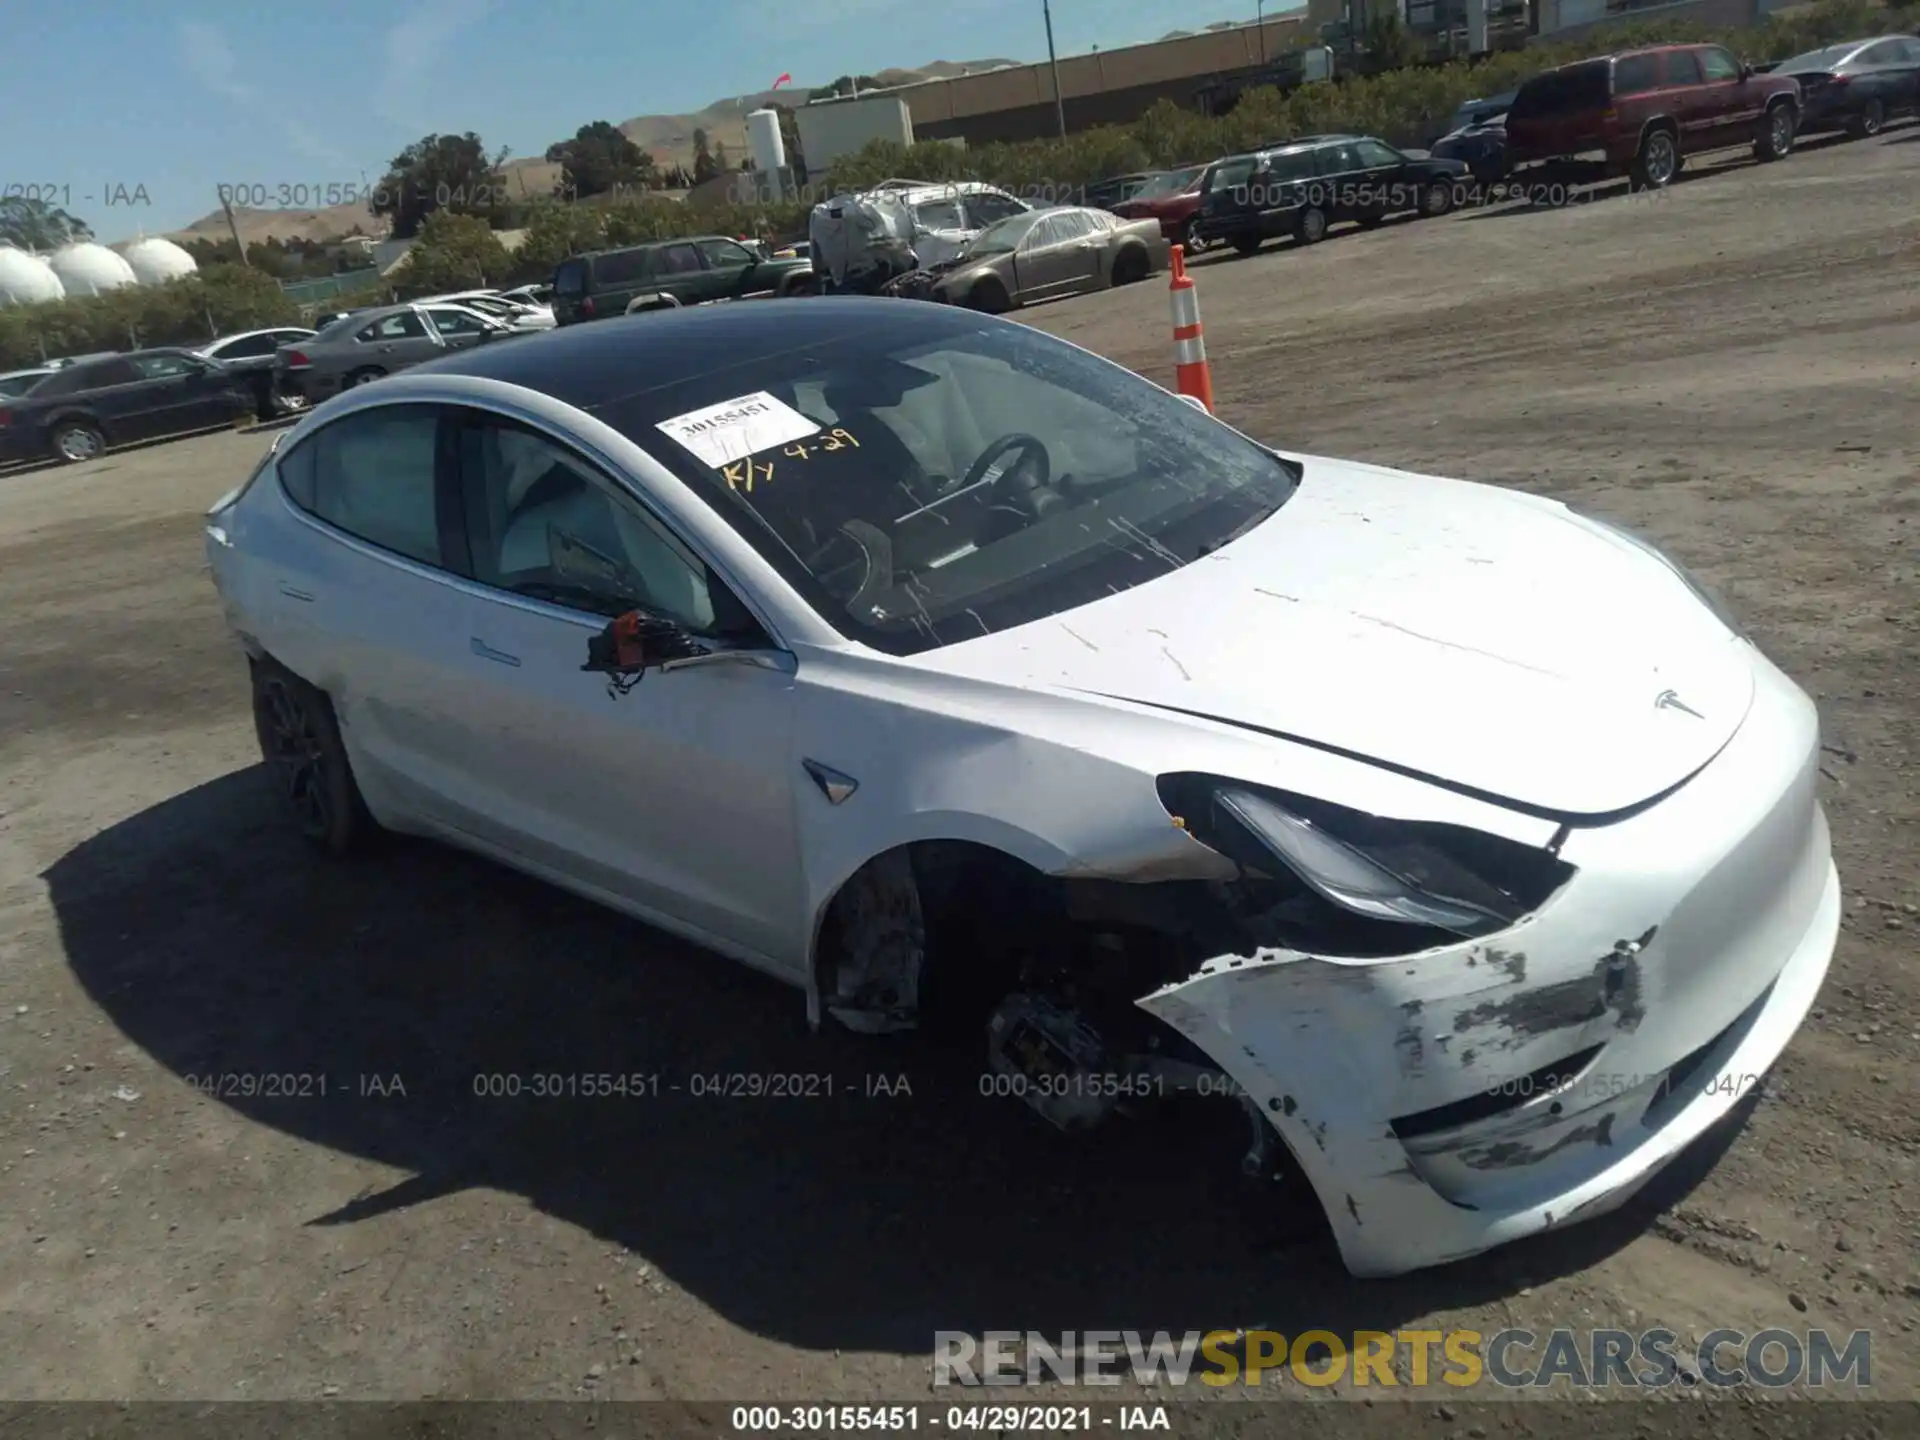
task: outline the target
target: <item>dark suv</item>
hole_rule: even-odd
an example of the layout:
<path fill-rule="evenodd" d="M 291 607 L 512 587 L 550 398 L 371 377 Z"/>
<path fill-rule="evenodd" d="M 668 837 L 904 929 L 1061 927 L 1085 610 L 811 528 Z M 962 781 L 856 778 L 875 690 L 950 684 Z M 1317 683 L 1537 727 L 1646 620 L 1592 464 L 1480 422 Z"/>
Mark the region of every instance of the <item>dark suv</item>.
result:
<path fill-rule="evenodd" d="M 552 307 L 559 326 L 638 310 L 655 310 L 759 295 L 776 296 L 811 293 L 815 283 L 808 259 L 772 260 L 730 238 L 710 236 L 656 242 L 574 256 L 562 262 L 554 273 Z"/>
<path fill-rule="evenodd" d="M 1378 139 L 1364 136 L 1308 136 L 1255 152 L 1215 161 L 1201 182 L 1202 204 L 1194 225 L 1194 234 L 1205 243 L 1225 242 L 1247 256 L 1269 239 L 1288 235 L 1304 245 L 1322 240 L 1331 225 L 1351 220 L 1368 229 L 1396 213 L 1412 211 L 1428 217 L 1449 213 L 1467 168 L 1456 160 L 1411 157 Z"/>
<path fill-rule="evenodd" d="M 1801 113 L 1801 88 L 1791 77 L 1760 74 L 1719 45 L 1677 45 L 1629 52 L 1575 63 L 1537 75 L 1520 87 L 1506 118 L 1506 146 L 1509 168 L 1598 156 L 1603 177 L 1629 175 L 1637 188 L 1662 188 L 1676 176 L 1688 155 L 1749 144 L 1758 160 L 1778 160 L 1792 149 Z"/>

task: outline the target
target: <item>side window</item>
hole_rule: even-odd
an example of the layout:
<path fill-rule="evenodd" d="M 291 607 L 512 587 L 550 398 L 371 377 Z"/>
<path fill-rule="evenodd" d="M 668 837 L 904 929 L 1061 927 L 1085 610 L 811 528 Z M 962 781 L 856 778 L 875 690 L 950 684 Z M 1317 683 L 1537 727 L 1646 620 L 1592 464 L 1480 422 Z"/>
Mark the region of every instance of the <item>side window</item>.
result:
<path fill-rule="evenodd" d="M 682 242 L 669 245 L 659 252 L 654 273 L 669 276 L 700 272 L 704 268 L 700 253 L 692 244 Z"/>
<path fill-rule="evenodd" d="M 203 368 L 183 356 L 164 354 L 130 356 L 132 364 L 142 379 L 167 379 L 194 375 L 200 373 Z"/>
<path fill-rule="evenodd" d="M 363 411 L 324 426 L 280 460 L 280 477 L 290 500 L 318 518 L 362 540 L 424 564 L 442 566 L 435 488 L 436 434 L 440 411 L 432 406 L 407 405 Z"/>
<path fill-rule="evenodd" d="M 75 393 L 136 382 L 144 377 L 127 359 L 116 358 L 77 367 L 62 373 L 72 375 L 73 381 L 71 388 L 61 393 Z"/>
<path fill-rule="evenodd" d="M 1674 51 L 1665 55 L 1665 84 L 1670 87 L 1702 84 L 1703 74 L 1700 62 L 1693 51 Z"/>
<path fill-rule="evenodd" d="M 453 308 L 434 308 L 428 312 L 437 331 L 444 335 L 475 335 L 484 333 L 489 329 L 478 317 Z"/>
<path fill-rule="evenodd" d="M 1617 98 L 1645 93 L 1659 87 L 1661 83 L 1660 68 L 1660 57 L 1654 54 L 1642 54 L 1623 57 L 1614 63 L 1613 92 Z M 1681 58 L 1684 52 L 1676 52 L 1669 57 L 1669 84 L 1692 83 L 1675 77 L 1672 63 Z"/>
<path fill-rule="evenodd" d="M 703 563 L 650 514 L 598 474 L 588 462 L 539 433 L 487 417 L 463 426 L 460 447 L 461 488 L 475 579 L 484 585 L 587 612 L 615 616 L 636 608 L 646 608 L 704 633 L 715 629 L 715 597 L 720 588 Z"/>
<path fill-rule="evenodd" d="M 1906 55 L 1906 42 L 1899 40 L 1887 40 L 1871 46 L 1856 58 L 1856 63 L 1868 65 L 1882 65 L 1903 63 Z"/>
<path fill-rule="evenodd" d="M 286 332 L 274 332 L 242 337 L 214 349 L 213 353 L 216 358 L 225 361 L 268 355 L 272 353 L 278 341 L 278 335 Z"/>
<path fill-rule="evenodd" d="M 414 338 L 425 338 L 427 334 L 424 323 L 418 313 L 410 310 L 389 315 L 362 328 L 355 337 L 358 341 L 372 343 Z"/>
<path fill-rule="evenodd" d="M 1092 232 L 1092 224 L 1086 211 L 1062 211 L 1051 219 L 1062 239 L 1066 241 L 1075 241 L 1087 238 Z"/>
<path fill-rule="evenodd" d="M 1403 158 L 1395 151 L 1380 141 L 1369 139 L 1363 139 L 1355 143 L 1354 149 L 1363 168 L 1371 169 L 1399 165 Z"/>
<path fill-rule="evenodd" d="M 1361 168 L 1355 149 L 1351 144 L 1340 143 L 1323 146 L 1315 152 L 1315 173 L 1324 176 L 1344 174 Z"/>
<path fill-rule="evenodd" d="M 983 227 L 1024 211 L 1024 207 L 1009 197 L 990 192 L 966 196 L 965 207 L 972 224 Z"/>
<path fill-rule="evenodd" d="M 1707 82 L 1719 82 L 1739 79 L 1741 66 L 1727 50 L 1717 47 L 1711 47 L 1689 54 L 1697 54 L 1700 67 Z"/>
<path fill-rule="evenodd" d="M 1899 63 L 1912 64 L 1920 64 L 1920 39 L 1906 38 L 1897 42 L 1900 48 L 1900 53 L 1897 59 Z"/>
<path fill-rule="evenodd" d="M 744 267 L 756 263 L 756 257 L 743 246 L 733 241 L 720 238 L 715 238 L 695 242 L 710 268 L 727 269 Z"/>
<path fill-rule="evenodd" d="M 953 201 L 933 201 L 917 205 L 914 210 L 915 219 L 920 228 L 934 231 L 967 229 L 961 214 L 959 205 Z"/>

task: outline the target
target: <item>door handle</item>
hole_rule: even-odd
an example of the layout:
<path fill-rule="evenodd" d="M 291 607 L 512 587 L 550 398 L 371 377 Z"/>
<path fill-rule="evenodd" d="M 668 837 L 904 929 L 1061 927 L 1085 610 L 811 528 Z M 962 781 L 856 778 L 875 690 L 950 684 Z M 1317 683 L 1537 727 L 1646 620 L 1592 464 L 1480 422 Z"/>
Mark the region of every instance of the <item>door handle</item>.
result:
<path fill-rule="evenodd" d="M 518 657 L 491 647 L 478 637 L 473 637 L 470 642 L 470 647 L 473 654 L 479 657 L 518 668 L 522 662 Z"/>
<path fill-rule="evenodd" d="M 299 589 L 288 583 L 282 581 L 278 587 L 279 593 L 284 597 L 298 601 L 310 603 L 316 599 L 314 595 Z"/>

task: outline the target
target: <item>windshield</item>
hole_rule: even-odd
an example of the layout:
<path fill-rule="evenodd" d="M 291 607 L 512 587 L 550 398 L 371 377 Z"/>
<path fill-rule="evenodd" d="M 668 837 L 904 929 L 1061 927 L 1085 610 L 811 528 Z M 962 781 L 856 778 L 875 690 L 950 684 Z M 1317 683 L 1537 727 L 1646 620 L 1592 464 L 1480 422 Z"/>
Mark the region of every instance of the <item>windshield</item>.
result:
<path fill-rule="evenodd" d="M 1033 211 L 1010 216 L 984 229 L 965 246 L 961 254 L 968 258 L 977 258 L 985 255 L 1013 250 L 1045 212 Z"/>
<path fill-rule="evenodd" d="M 686 480 L 839 632 L 894 655 L 912 654 L 1027 623 L 1095 601 L 1182 568 L 1277 510 L 1292 494 L 1298 469 L 1130 372 L 1030 328 L 963 315 L 931 321 L 911 315 L 855 337 L 826 338 L 769 355 L 724 361 L 690 379 L 669 380 L 593 411 Z"/>
<path fill-rule="evenodd" d="M 1835 68 L 1861 48 L 1857 41 L 1823 48 L 1796 56 L 1783 61 L 1775 68 L 1776 73 L 1802 73 Z"/>
<path fill-rule="evenodd" d="M 1148 181 L 1137 190 L 1131 198 L 1136 199 L 1151 199 L 1178 194 L 1191 186 L 1201 173 L 1203 167 L 1191 167 L 1184 170 L 1165 173 Z"/>

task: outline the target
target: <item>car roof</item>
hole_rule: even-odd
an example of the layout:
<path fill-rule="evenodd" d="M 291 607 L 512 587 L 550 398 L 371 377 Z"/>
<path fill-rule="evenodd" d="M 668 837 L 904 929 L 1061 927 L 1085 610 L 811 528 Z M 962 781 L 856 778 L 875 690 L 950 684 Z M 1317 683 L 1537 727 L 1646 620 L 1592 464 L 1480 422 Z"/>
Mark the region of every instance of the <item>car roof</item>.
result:
<path fill-rule="evenodd" d="M 507 345 L 468 349 L 410 368 L 407 374 L 463 375 L 495 379 L 545 394 L 586 411 L 652 388 L 679 383 L 690 375 L 738 371 L 737 394 L 750 394 L 762 387 L 755 370 L 755 358 L 833 341 L 876 352 L 978 331 L 983 317 L 966 309 L 875 297 L 833 296 L 755 301 L 729 305 L 693 306 L 530 333 Z"/>

